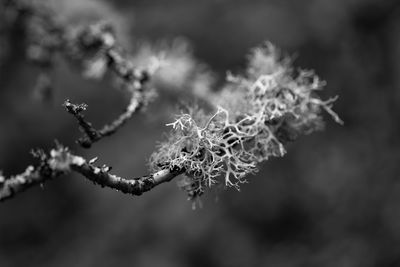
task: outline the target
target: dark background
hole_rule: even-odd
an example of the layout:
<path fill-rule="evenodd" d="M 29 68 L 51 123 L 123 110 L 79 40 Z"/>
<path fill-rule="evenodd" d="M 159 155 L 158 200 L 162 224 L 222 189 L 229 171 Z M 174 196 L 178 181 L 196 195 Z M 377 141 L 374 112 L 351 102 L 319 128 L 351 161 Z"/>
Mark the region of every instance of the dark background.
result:
<path fill-rule="evenodd" d="M 157 0 L 100 2 L 75 0 L 65 2 L 61 12 L 80 17 L 84 23 L 86 14 L 109 18 L 122 28 L 126 44 L 143 39 L 154 41 L 182 36 L 191 43 L 196 57 L 207 64 L 222 77 L 226 70 L 238 71 L 245 66 L 245 57 L 250 48 L 269 40 L 288 53 L 296 56 L 295 66 L 313 69 L 328 83 L 323 97 L 339 95 L 335 108 L 345 122 L 344 126 L 337 125 L 328 117 L 325 131 L 302 137 L 288 147 L 288 154 L 283 158 L 269 160 L 239 193 L 232 189 L 216 195 L 210 194 L 203 199 L 204 208 L 193 211 L 184 193 L 178 190 L 174 182 L 160 186 L 140 197 L 133 197 L 95 186 L 77 174 L 44 184 L 44 189 L 34 188 L 9 201 L 0 204 L 0 266 L 272 266 L 276 267 L 303 266 L 400 266 L 400 87 L 400 2 L 387 0 L 291 0 L 282 1 L 196 0 L 168 1 Z M 60 61 L 53 75 L 56 89 L 53 104 L 44 104 L 31 97 L 38 70 L 22 60 L 19 41 L 14 40 L 4 55 L 5 61 L 0 70 L 0 165 L 6 175 L 22 172 L 33 160 L 29 153 L 33 147 L 51 148 L 55 138 L 88 158 L 99 156 L 99 162 L 113 166 L 113 172 L 126 178 L 147 174 L 147 159 L 165 130 L 164 124 L 172 120 L 169 115 L 180 98 L 177 92 L 158 98 L 144 114 L 137 115 L 112 138 L 105 139 L 86 152 L 73 143 L 79 134 L 76 123 L 61 105 L 66 98 L 89 104 L 88 117 L 98 126 L 109 121 L 118 114 L 126 102 L 122 94 L 110 88 L 110 81 L 87 81 Z"/>

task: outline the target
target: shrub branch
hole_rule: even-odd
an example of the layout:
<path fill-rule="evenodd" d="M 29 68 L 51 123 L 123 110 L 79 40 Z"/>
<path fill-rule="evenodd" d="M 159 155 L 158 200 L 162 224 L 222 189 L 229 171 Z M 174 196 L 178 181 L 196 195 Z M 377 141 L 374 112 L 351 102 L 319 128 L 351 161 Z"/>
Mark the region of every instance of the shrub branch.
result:
<path fill-rule="evenodd" d="M 94 142 L 100 141 L 103 137 L 110 136 L 113 134 L 129 120 L 135 112 L 139 110 L 143 105 L 144 100 L 141 98 L 140 94 L 132 93 L 130 101 L 124 112 L 116 119 L 102 128 L 98 130 L 93 127 L 91 123 L 87 121 L 82 113 L 87 109 L 87 104 L 74 104 L 67 100 L 63 103 L 69 113 L 73 115 L 76 119 L 80 127 L 84 133 L 84 136 L 78 139 L 76 142 L 85 148 L 90 148 Z"/>
<path fill-rule="evenodd" d="M 272 157 L 283 157 L 286 153 L 286 145 L 301 135 L 323 129 L 324 123 L 321 111 L 326 111 L 338 123 L 343 123 L 339 117 L 331 108 L 336 98 L 322 100 L 317 94 L 326 84 L 313 71 L 299 69 L 294 71 L 290 59 L 284 56 L 268 42 L 250 52 L 246 72 L 236 75 L 228 74 L 226 82 L 219 91 L 207 98 L 208 104 L 219 109 L 210 111 L 196 107 L 190 107 L 187 111 L 176 117 L 176 121 L 166 125 L 172 128 L 169 134 L 152 155 L 150 161 L 152 174 L 134 179 L 125 179 L 109 173 L 111 168 L 106 166 L 98 167 L 94 165 L 95 160 L 87 160 L 71 153 L 68 149 L 59 146 L 47 155 L 42 152 L 34 154 L 41 160 L 36 167 L 30 166 L 21 174 L 6 178 L 0 174 L 0 200 L 7 199 L 31 187 L 70 172 L 77 172 L 91 181 L 104 187 L 108 187 L 133 195 L 140 195 L 160 184 L 171 180 L 180 174 L 186 173 L 179 186 L 188 193 L 190 199 L 196 199 L 212 186 L 221 185 L 239 189 L 240 185 L 247 182 L 247 176 L 258 171 L 258 165 Z M 112 73 L 120 88 L 129 93 L 130 97 L 129 104 L 117 119 L 97 130 L 82 114 L 87 109 L 87 104 L 74 104 L 67 100 L 64 105 L 68 112 L 74 116 L 84 134 L 77 142 L 87 149 L 95 142 L 114 133 L 151 99 L 152 93 L 145 85 L 159 66 L 157 62 L 146 69 L 136 68 L 116 40 L 113 29 L 109 24 L 99 23 L 77 29 L 58 23 L 52 13 L 44 11 L 35 5 L 26 4 L 24 0 L 7 0 L 8 6 L 19 16 L 24 17 L 25 34 L 27 38 L 28 59 L 49 71 L 53 63 L 55 54 L 60 54 L 72 64 L 77 62 L 86 78 L 100 78 L 107 72 Z M 203 87 L 210 84 L 204 81 L 200 81 Z M 175 80 L 174 75 L 167 75 L 168 79 Z M 42 79 L 47 87 L 50 80 Z"/>
<path fill-rule="evenodd" d="M 66 148 L 60 146 L 50 151 L 49 155 L 44 154 L 43 152 L 39 153 L 40 163 L 36 166 L 28 166 L 23 173 L 7 178 L 0 174 L 0 201 L 7 200 L 24 191 L 32 187 L 42 184 L 47 181 L 72 172 L 79 173 L 89 180 L 98 185 L 111 188 L 127 194 L 138 196 L 150 190 L 156 186 L 170 181 L 183 172 L 176 169 L 172 170 L 168 169 L 164 169 L 148 175 L 136 178 L 130 179 L 123 178 L 110 173 L 111 168 L 107 166 L 98 167 L 94 165 L 97 158 L 89 161 L 80 156 L 74 155 Z"/>
<path fill-rule="evenodd" d="M 56 56 L 59 55 L 74 67 L 79 66 L 82 70 L 83 76 L 94 79 L 102 78 L 106 72 L 112 73 L 118 87 L 129 93 L 130 99 L 128 105 L 120 116 L 99 130 L 94 129 L 88 122 L 84 121 L 81 113 L 83 105 L 78 109 L 66 102 L 65 105 L 68 111 L 76 117 L 81 127 L 85 132 L 85 136 L 79 139 L 78 143 L 87 148 L 105 136 L 109 136 L 115 132 L 131 118 L 134 113 L 146 105 L 154 95 L 152 91 L 145 87 L 151 76 L 157 69 L 157 65 L 152 65 L 145 69 L 138 68 L 131 62 L 130 57 L 118 43 L 115 36 L 113 27 L 109 23 L 100 22 L 79 28 L 63 24 L 57 20 L 50 10 L 22 0 L 10 0 L 3 4 L 9 12 L 14 12 L 14 19 L 22 21 L 27 41 L 26 49 L 28 60 L 38 66 L 42 71 L 36 86 L 38 94 L 45 98 L 52 95 L 51 79 L 49 74 L 54 66 Z"/>

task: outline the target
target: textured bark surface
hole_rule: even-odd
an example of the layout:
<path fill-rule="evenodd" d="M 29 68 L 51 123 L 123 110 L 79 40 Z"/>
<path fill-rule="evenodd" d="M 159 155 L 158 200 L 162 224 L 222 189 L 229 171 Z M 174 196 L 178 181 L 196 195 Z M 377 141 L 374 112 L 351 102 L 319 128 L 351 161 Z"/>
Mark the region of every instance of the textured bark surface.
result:
<path fill-rule="evenodd" d="M 107 166 L 98 167 L 94 165 L 96 159 L 88 161 L 81 157 L 73 154 L 65 148 L 59 147 L 59 148 L 51 150 L 49 155 L 41 154 L 40 163 L 35 167 L 30 165 L 23 173 L 7 178 L 0 175 L 0 201 L 12 198 L 13 196 L 30 188 L 73 171 L 79 173 L 89 180 L 103 187 L 108 187 L 127 194 L 136 195 L 140 195 L 150 190 L 156 186 L 171 180 L 183 172 L 176 170 L 162 170 L 149 175 L 130 179 L 123 178 L 110 173 L 111 168 Z"/>

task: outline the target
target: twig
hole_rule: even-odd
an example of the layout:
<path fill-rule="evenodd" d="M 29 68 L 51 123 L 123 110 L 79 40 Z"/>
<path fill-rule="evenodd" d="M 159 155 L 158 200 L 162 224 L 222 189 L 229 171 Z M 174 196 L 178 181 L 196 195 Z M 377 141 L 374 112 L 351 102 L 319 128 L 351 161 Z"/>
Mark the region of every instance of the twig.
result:
<path fill-rule="evenodd" d="M 86 104 L 74 104 L 67 100 L 63 103 L 69 113 L 73 115 L 77 120 L 80 127 L 83 131 L 85 135 L 77 140 L 78 144 L 85 148 L 90 148 L 93 143 L 98 141 L 104 137 L 109 136 L 113 134 L 121 127 L 131 118 L 133 114 L 143 106 L 144 102 L 141 98 L 140 94 L 133 93 L 128 106 L 122 114 L 116 119 L 112 122 L 104 126 L 99 130 L 95 129 L 90 122 L 86 121 L 82 112 L 86 110 L 87 106 Z"/>
<path fill-rule="evenodd" d="M 116 119 L 99 130 L 95 130 L 90 123 L 85 121 L 80 113 L 83 109 L 74 109 L 75 106 L 67 101 L 65 105 L 68 111 L 77 118 L 79 124 L 85 133 L 85 136 L 79 139 L 78 142 L 83 148 L 90 148 L 93 143 L 98 141 L 104 137 L 112 135 L 131 118 L 134 113 L 147 104 L 150 98 L 151 93 L 145 92 L 144 87 L 145 83 L 149 80 L 150 74 L 156 69 L 142 70 L 135 68 L 131 62 L 124 56 L 121 48 L 116 45 L 112 30 L 108 24 L 99 23 L 91 26 L 83 30 L 79 35 L 74 42 L 80 42 L 77 46 L 85 50 L 96 50 L 96 57 L 102 62 L 101 58 L 107 63 L 108 69 L 112 71 L 119 80 L 121 85 L 130 92 L 131 97 L 128 105 L 123 113 Z"/>
<path fill-rule="evenodd" d="M 70 62 L 77 62 L 83 69 L 83 75 L 89 78 L 101 78 L 106 71 L 112 72 L 121 88 L 130 93 L 130 101 L 124 112 L 116 119 L 99 130 L 94 129 L 89 122 L 85 121 L 80 113 L 84 108 L 74 109 L 75 106 L 65 103 L 68 111 L 76 117 L 86 135 L 77 141 L 83 147 L 88 148 L 103 137 L 114 133 L 131 118 L 134 113 L 147 104 L 153 94 L 145 89 L 145 85 L 156 68 L 150 65 L 148 69 L 140 69 L 134 66 L 126 52 L 117 42 L 112 26 L 106 23 L 100 22 L 77 30 L 72 26 L 62 24 L 57 21 L 51 11 L 31 3 L 20 0 L 9 0 L 5 6 L 15 13 L 15 17 L 22 18 L 27 42 L 28 59 L 45 71 L 38 82 L 40 92 L 51 96 L 51 92 L 42 92 L 43 81 L 47 82 L 44 89 L 50 89 L 49 81 L 51 80 L 48 74 L 54 64 L 54 59 L 58 53 Z"/>
<path fill-rule="evenodd" d="M 85 138 L 84 139 L 82 138 L 78 140 L 78 143 L 82 145 L 84 147 L 90 147 L 92 142 L 97 140 L 101 138 L 100 133 L 93 127 L 91 123 L 86 121 L 83 114 L 82 115 L 82 111 L 86 110 L 87 106 L 86 104 L 75 104 L 71 103 L 68 99 L 64 103 L 64 105 L 69 113 L 73 115 L 77 120 L 81 129 L 83 130 L 85 134 Z"/>
<path fill-rule="evenodd" d="M 0 174 L 0 201 L 6 200 L 11 198 L 17 194 L 37 185 L 42 184 L 47 181 L 68 173 L 73 171 L 81 174 L 89 180 L 103 187 L 107 187 L 115 189 L 124 193 L 138 196 L 150 190 L 156 186 L 163 183 L 168 182 L 183 172 L 182 170 L 175 170 L 165 169 L 149 175 L 131 179 L 127 179 L 108 173 L 112 169 L 106 166 L 98 167 L 94 165 L 95 160 L 88 161 L 82 157 L 73 154 L 67 149 L 63 147 L 59 147 L 51 150 L 49 155 L 41 154 L 40 164 L 35 167 L 30 165 L 23 173 L 7 178 Z"/>

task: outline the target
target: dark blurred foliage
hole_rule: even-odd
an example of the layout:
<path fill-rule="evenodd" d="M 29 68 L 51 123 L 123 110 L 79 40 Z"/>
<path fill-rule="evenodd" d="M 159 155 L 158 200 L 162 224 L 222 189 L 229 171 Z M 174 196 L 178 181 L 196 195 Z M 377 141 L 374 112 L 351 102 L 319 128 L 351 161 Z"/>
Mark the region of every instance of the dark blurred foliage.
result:
<path fill-rule="evenodd" d="M 297 58 L 295 65 L 312 69 L 328 82 L 324 97 L 339 95 L 335 108 L 345 122 L 343 127 L 332 122 L 328 115 L 326 130 L 301 138 L 289 146 L 286 157 L 269 160 L 239 193 L 232 189 L 204 198 L 203 208 L 193 211 L 183 192 L 179 192 L 173 182 L 136 198 L 94 186 L 80 176 L 64 177 L 46 184 L 43 189 L 36 188 L 0 205 L 0 266 L 275 266 L 400 266 L 400 149 L 400 2 L 387 0 L 288 0 L 242 1 L 224 0 L 182 1 L 143 0 L 137 1 L 120 0 L 109 3 L 123 16 L 129 17 L 134 23 L 130 25 L 132 42 L 139 39 L 156 40 L 183 36 L 192 43 L 196 56 L 223 75 L 226 70 L 238 71 L 245 65 L 245 56 L 249 48 L 269 40 Z M 0 166 L 6 174 L 21 172 L 32 161 L 29 150 L 37 147 L 50 148 L 55 138 L 87 157 L 99 156 L 99 161 L 113 166 L 114 172 L 127 178 L 147 173 L 146 162 L 170 119 L 174 106 L 180 101 L 178 92 L 168 97 L 162 96 L 143 114 L 139 114 L 114 136 L 103 140 L 90 151 L 82 151 L 73 142 L 80 135 L 75 122 L 60 106 L 65 98 L 89 104 L 87 115 L 99 126 L 115 117 L 126 102 L 123 96 L 112 89 L 109 81 L 88 81 L 61 62 L 54 73 L 55 87 L 53 105 L 36 101 L 32 96 L 38 70 L 23 61 L 21 36 L 18 32 L 11 35 L 4 63 L 0 68 Z"/>

